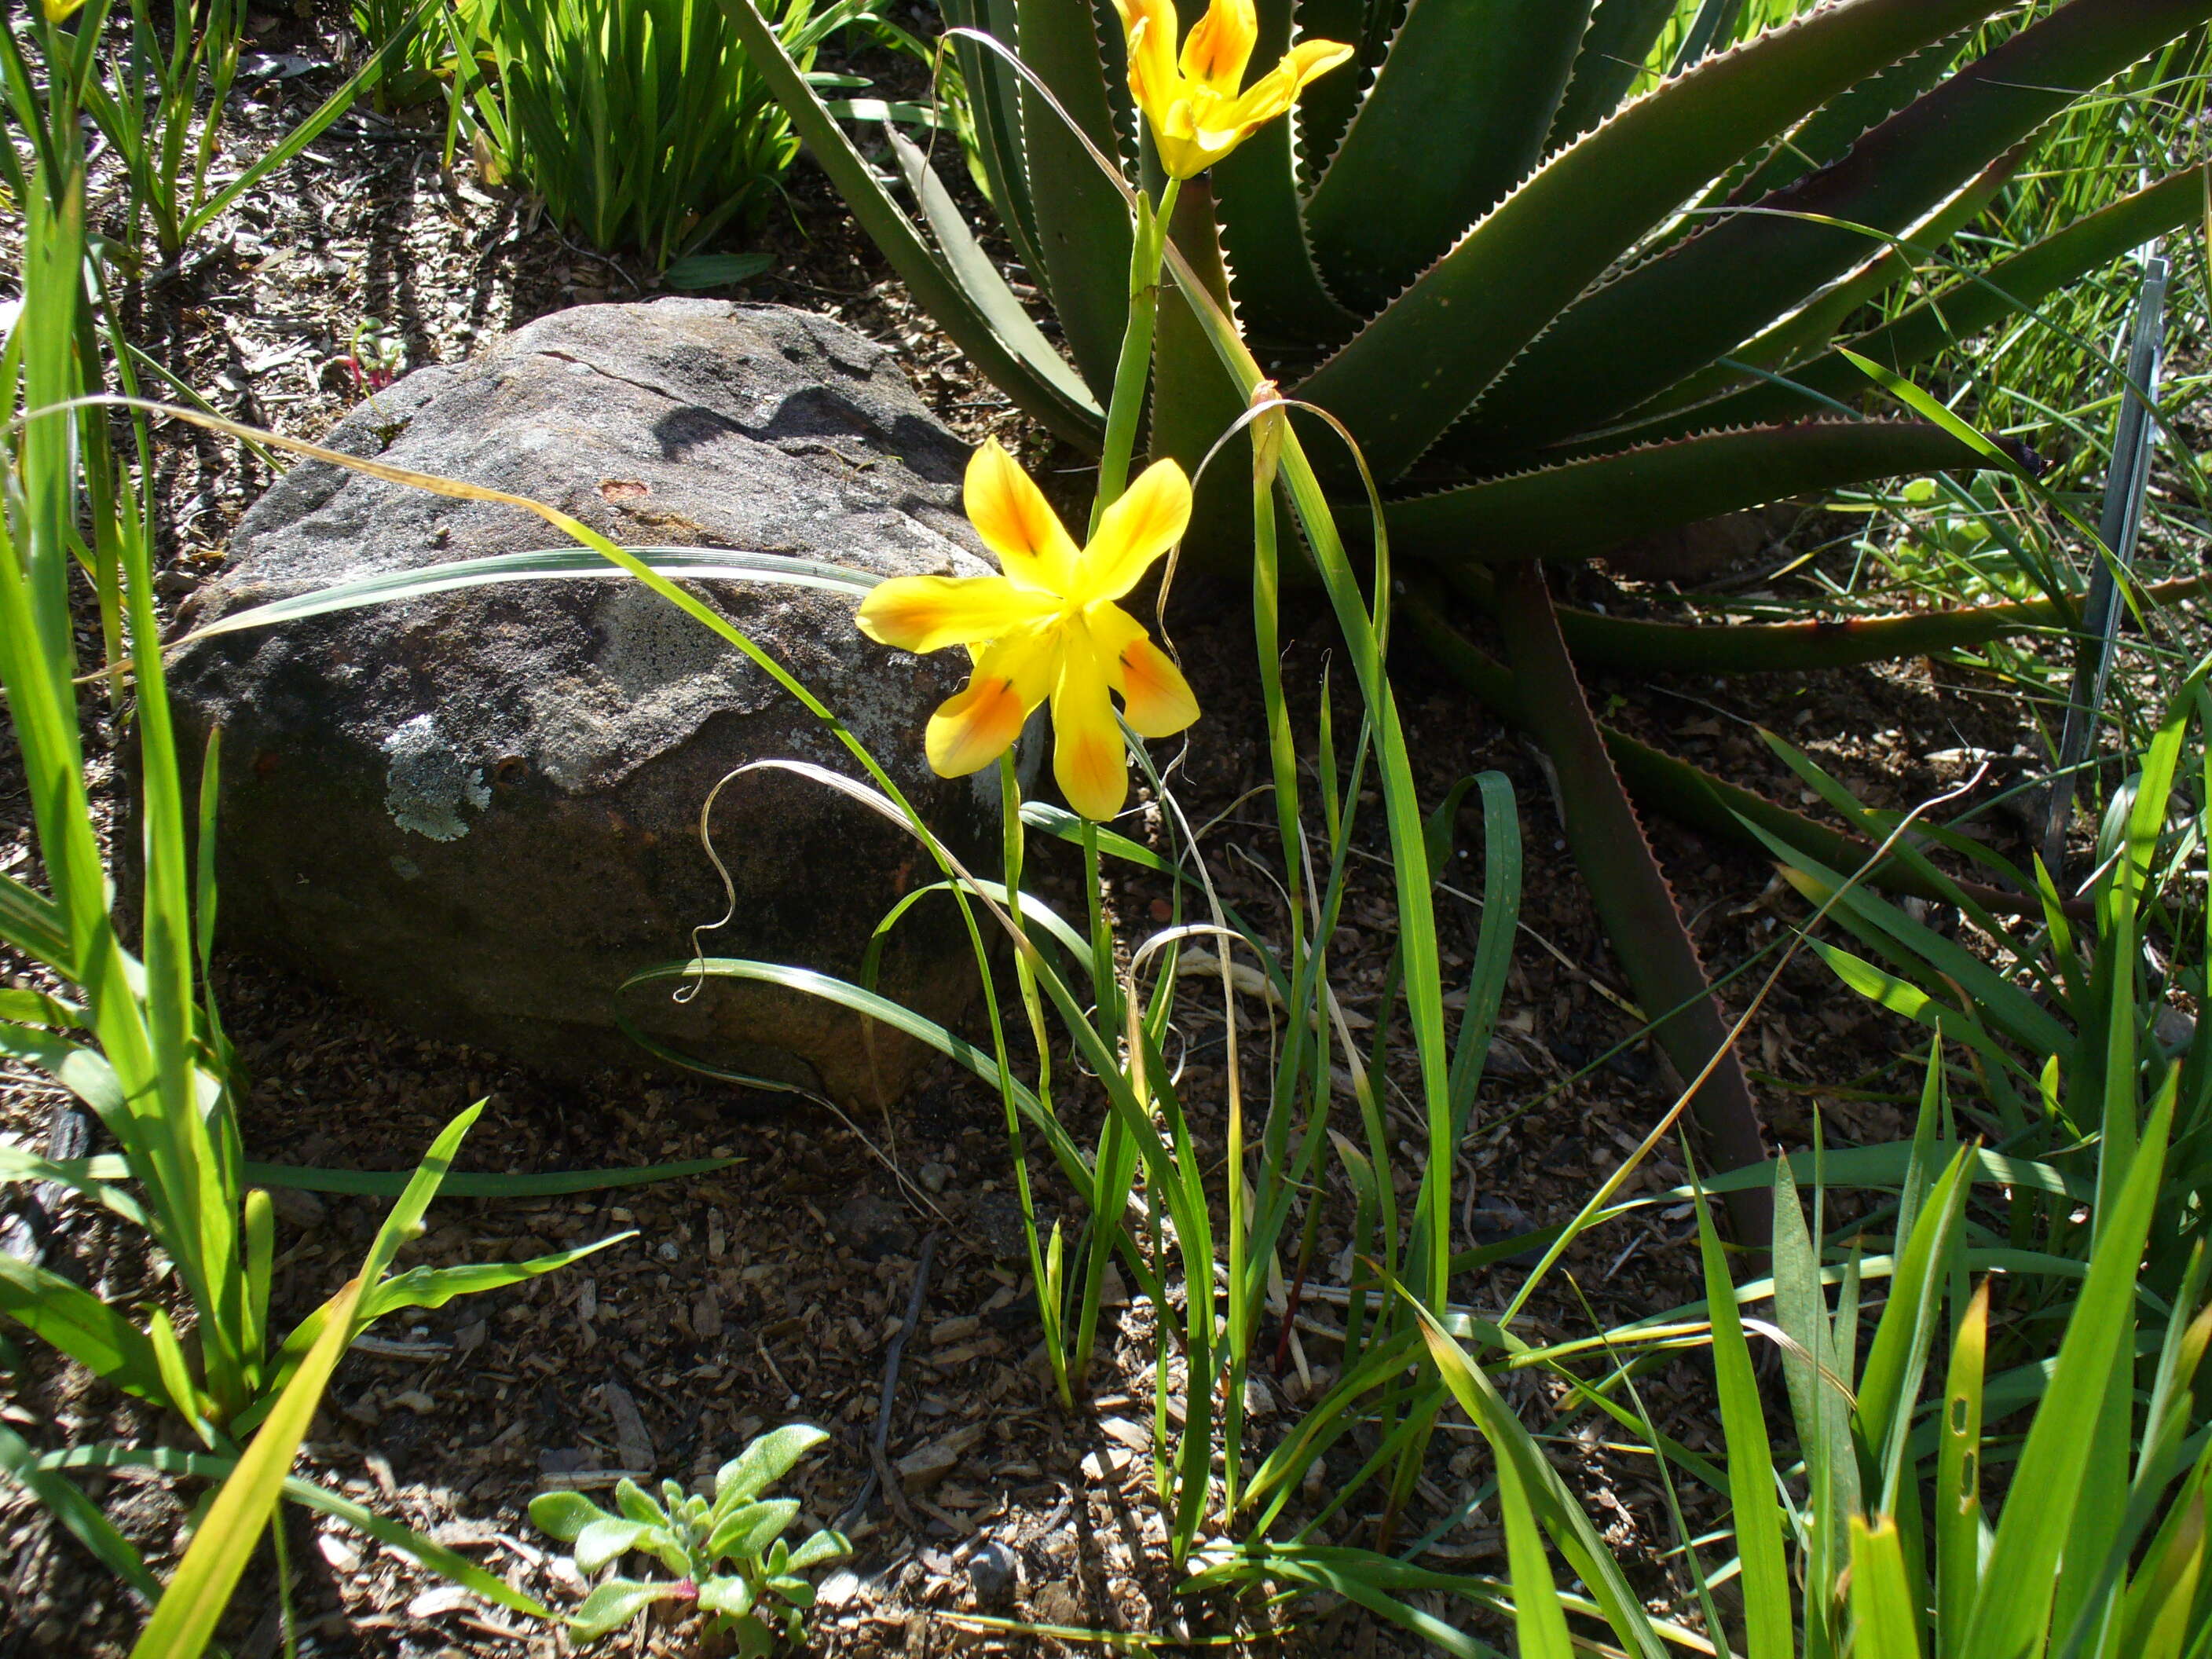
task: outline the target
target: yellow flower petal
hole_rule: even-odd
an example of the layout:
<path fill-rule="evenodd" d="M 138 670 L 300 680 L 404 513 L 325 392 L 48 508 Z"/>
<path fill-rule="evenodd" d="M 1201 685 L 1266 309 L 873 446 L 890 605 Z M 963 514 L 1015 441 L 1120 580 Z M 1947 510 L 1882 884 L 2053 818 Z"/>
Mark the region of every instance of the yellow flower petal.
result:
<path fill-rule="evenodd" d="M 1145 626 L 1120 605 L 1103 600 L 1087 608 L 1083 619 L 1110 686 L 1123 697 L 1125 720 L 1142 737 L 1164 738 L 1184 729 L 1198 718 L 1200 711 L 1188 684 L 1173 661 L 1151 641 Z"/>
<path fill-rule="evenodd" d="M 1178 94 L 1176 49 L 1179 32 L 1178 21 L 1172 0 L 1114 0 L 1123 26 L 1128 60 L 1128 85 L 1139 107 L 1157 125 L 1169 105 Z"/>
<path fill-rule="evenodd" d="M 1069 599 L 1081 604 L 1117 599 L 1130 590 L 1151 564 L 1176 544 L 1188 526 L 1191 510 L 1191 488 L 1178 464 L 1167 459 L 1152 465 L 1101 517 L 1096 534 L 1083 553 Z"/>
<path fill-rule="evenodd" d="M 1059 593 L 1066 591 L 1078 557 L 1075 544 L 1040 490 L 999 442 L 993 438 L 974 453 L 965 475 L 964 505 L 968 516 L 987 545 L 999 556 L 1007 576 L 1022 587 Z"/>
<path fill-rule="evenodd" d="M 915 653 L 1000 638 L 1058 608 L 1054 597 L 1017 586 L 1006 577 L 953 578 L 923 576 L 895 578 L 878 584 L 864 599 L 855 619 L 862 633 L 878 642 Z"/>
<path fill-rule="evenodd" d="M 1127 781 L 1124 745 L 1113 711 L 1109 686 L 1087 629 L 1079 623 L 1065 629 L 1060 673 L 1052 699 L 1054 734 L 1054 775 L 1068 804 L 1077 813 L 1094 820 L 1109 819 L 1120 811 L 1127 798 Z"/>
<path fill-rule="evenodd" d="M 1175 663 L 1148 638 L 1140 638 L 1124 648 L 1120 659 L 1125 716 L 1130 726 L 1144 738 L 1155 738 L 1169 737 L 1185 729 L 1196 720 L 1200 712 L 1188 683 Z"/>
<path fill-rule="evenodd" d="M 926 753 L 932 769 L 943 777 L 965 776 L 993 763 L 1017 740 L 1030 713 L 1042 701 L 1050 687 L 1060 653 L 1060 629 L 1026 629 L 997 643 L 983 653 L 967 687 L 941 705 L 930 720 L 926 731 Z"/>
<path fill-rule="evenodd" d="M 1179 64 L 1182 74 L 1219 94 L 1234 97 L 1241 85 L 1259 33 L 1254 0 L 1212 0 L 1206 13 L 1193 28 L 1183 44 Z"/>
<path fill-rule="evenodd" d="M 1290 110 L 1307 83 L 1352 58 L 1353 48 L 1342 43 L 1317 40 L 1298 43 L 1268 72 L 1226 106 L 1211 112 L 1203 126 L 1210 131 L 1235 132 L 1240 139 L 1254 130 Z"/>

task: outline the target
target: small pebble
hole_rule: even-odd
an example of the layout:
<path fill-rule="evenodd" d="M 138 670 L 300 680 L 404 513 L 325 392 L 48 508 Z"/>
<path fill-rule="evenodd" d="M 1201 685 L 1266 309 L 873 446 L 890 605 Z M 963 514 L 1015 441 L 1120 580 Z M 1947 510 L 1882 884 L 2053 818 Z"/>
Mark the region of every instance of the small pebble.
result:
<path fill-rule="evenodd" d="M 951 1172 L 948 1167 L 939 1163 L 932 1162 L 922 1165 L 916 1175 L 919 1183 L 933 1195 L 943 1194 L 950 1182 Z"/>
<path fill-rule="evenodd" d="M 994 1540 L 982 1545 L 969 1556 L 965 1565 L 969 1583 L 979 1602 L 996 1602 L 1007 1593 L 1014 1583 L 1018 1564 L 1014 1553 L 1004 1543 Z"/>

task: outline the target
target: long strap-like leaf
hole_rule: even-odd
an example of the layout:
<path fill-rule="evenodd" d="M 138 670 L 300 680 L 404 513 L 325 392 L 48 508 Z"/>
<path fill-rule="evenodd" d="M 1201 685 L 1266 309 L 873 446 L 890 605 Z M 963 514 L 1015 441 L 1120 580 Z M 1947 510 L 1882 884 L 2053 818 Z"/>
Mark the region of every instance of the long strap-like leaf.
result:
<path fill-rule="evenodd" d="M 718 0 L 752 61 L 789 112 L 792 122 L 858 220 L 920 303 L 989 380 L 1058 434 L 1083 447 L 1096 447 L 1103 429 L 1103 413 L 1073 400 L 1040 363 L 1030 362 L 993 328 L 982 307 L 960 284 L 894 201 L 750 0 Z"/>

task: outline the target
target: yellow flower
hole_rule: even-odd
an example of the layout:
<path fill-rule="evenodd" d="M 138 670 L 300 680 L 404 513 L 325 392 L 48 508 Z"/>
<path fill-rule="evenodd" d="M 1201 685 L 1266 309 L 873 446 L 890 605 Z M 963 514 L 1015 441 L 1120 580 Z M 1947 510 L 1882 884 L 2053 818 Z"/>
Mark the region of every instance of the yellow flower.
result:
<path fill-rule="evenodd" d="M 1303 40 L 1248 89 L 1239 90 L 1257 40 L 1258 27 L 1254 0 L 1212 0 L 1207 12 L 1191 30 L 1177 60 L 1178 19 L 1173 0 L 1114 0 L 1126 33 L 1130 90 L 1150 124 L 1163 166 L 1172 179 L 1194 178 L 1223 158 L 1261 126 L 1289 111 L 1307 83 L 1351 58 L 1352 46 L 1327 40 Z"/>
<path fill-rule="evenodd" d="M 1145 738 L 1167 737 L 1191 725 L 1200 712 L 1184 676 L 1117 601 L 1182 535 L 1190 516 L 1191 486 L 1173 460 L 1156 462 L 1103 514 L 1089 545 L 1079 550 L 1051 505 L 995 439 L 974 455 L 965 477 L 965 510 L 986 544 L 999 556 L 1005 574 L 981 578 L 906 577 L 886 580 L 871 592 L 857 614 L 860 630 L 878 642 L 919 653 L 964 644 L 975 659 L 969 685 L 938 708 L 927 727 L 927 757 L 940 776 L 965 776 L 994 762 L 1014 743 L 1031 711 L 1050 696 L 1055 732 L 1054 772 L 1065 797 L 1076 811 L 1097 821 L 1114 817 L 1127 799 L 1126 757 L 1109 692 L 1120 693 L 1128 726 Z"/>

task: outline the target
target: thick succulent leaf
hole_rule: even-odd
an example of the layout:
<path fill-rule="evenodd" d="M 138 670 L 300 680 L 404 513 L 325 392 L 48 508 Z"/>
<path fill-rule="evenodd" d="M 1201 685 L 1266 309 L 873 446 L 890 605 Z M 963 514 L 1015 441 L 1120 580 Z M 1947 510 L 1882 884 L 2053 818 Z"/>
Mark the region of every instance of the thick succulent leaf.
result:
<path fill-rule="evenodd" d="M 539 1494 L 532 1499 L 527 1510 L 535 1527 L 563 1543 L 574 1540 L 585 1528 L 596 1521 L 613 1519 L 580 1492 L 561 1490 Z"/>
<path fill-rule="evenodd" d="M 1194 476 L 1215 442 L 1243 414 L 1245 400 L 1217 356 L 1198 318 L 1181 292 L 1170 284 L 1160 293 L 1156 328 L 1152 448 L 1155 458 L 1173 456 Z M 1250 542 L 1250 440 L 1241 434 L 1226 445 L 1198 484 L 1191 527 L 1184 538 L 1184 558 L 1242 570 Z M 1203 179 L 1188 181 L 1179 197 L 1171 228 L 1175 244 L 1206 280 L 1218 301 L 1226 302 L 1229 279 L 1215 234 L 1212 206 Z"/>
<path fill-rule="evenodd" d="M 1126 319 L 1133 230 L 1128 206 L 1112 182 L 1103 176 L 1078 137 L 1026 82 L 1020 91 L 1022 130 L 1043 280 L 1066 339 L 1070 354 L 1102 406 L 1110 392 Z M 1105 43 L 1091 0 L 1024 0 L 1018 9 L 1018 55 L 1051 91 L 1097 149 L 1109 158 L 1119 152 L 1107 83 L 1108 73 L 1120 75 L 1123 57 L 1120 42 Z"/>
<path fill-rule="evenodd" d="M 580 1529 L 574 1541 L 574 1554 L 577 1567 L 586 1575 L 594 1573 L 635 1546 L 642 1536 L 654 1529 L 638 1521 L 608 1516 L 589 1522 Z"/>
<path fill-rule="evenodd" d="M 825 1431 L 811 1425 L 796 1424 L 779 1428 L 750 1442 L 738 1456 L 723 1465 L 717 1475 L 716 1509 L 718 1516 L 725 1516 L 738 1504 L 750 1500 L 783 1478 L 803 1456 L 829 1438 Z"/>
<path fill-rule="evenodd" d="M 1703 1079 L 1689 1104 L 1717 1165 L 1723 1172 L 1763 1163 L 1767 1156 L 1760 1121 L 1697 950 L 1605 744 L 1556 624 L 1545 574 L 1523 564 L 1502 579 L 1499 617 L 1530 726 L 1553 763 L 1566 839 L 1614 951 L 1653 1027 L 1655 1036 L 1684 1080 Z M 1771 1233 L 1771 1188 L 1753 1188 L 1729 1194 L 1729 1206 L 1741 1239 L 1764 1242 Z"/>
<path fill-rule="evenodd" d="M 1380 49 L 1369 50 L 1370 21 L 1377 8 L 1366 0 L 1300 0 L 1295 9 L 1301 37 L 1334 40 L 1352 44 L 1358 51 L 1355 60 L 1314 82 L 1301 97 L 1293 114 L 1310 178 L 1319 174 L 1340 141 L 1380 59 Z"/>
<path fill-rule="evenodd" d="M 1646 534 L 1783 498 L 1878 477 L 1948 470 L 1975 471 L 1990 464 L 1984 455 L 1931 422 L 1837 420 L 1714 432 L 1491 479 L 1389 505 L 1388 520 L 1392 547 L 1441 562 L 1493 562 L 1587 557 Z"/>
<path fill-rule="evenodd" d="M 955 35 L 951 41 L 953 58 L 968 92 L 978 153 L 997 212 L 1026 268 L 1036 271 L 1042 265 L 1036 238 L 1036 219 L 1024 157 L 1018 77 L 1012 64 L 973 40 Z M 946 25 L 987 33 L 1012 46 L 1016 40 L 1015 0 L 939 0 Z"/>
<path fill-rule="evenodd" d="M 1888 324 L 1849 342 L 1850 350 L 1900 374 L 2021 311 L 2087 272 L 2192 220 L 2203 206 L 2203 175 L 2194 168 L 2170 176 L 2076 222 L 1971 279 L 1908 308 Z M 1865 374 L 1838 350 L 1787 370 L 1788 386 L 1765 381 L 1660 421 L 1644 423 L 1613 434 L 1612 441 L 1645 441 L 1674 435 L 1685 427 L 1773 420 L 1817 409 L 1863 392 Z"/>
<path fill-rule="evenodd" d="M 1873 846 L 1602 724 L 1600 728 L 1609 759 L 1639 805 L 1771 857 L 1779 844 L 1838 870 L 1861 870 L 1874 851 Z M 1416 636 L 1449 674 L 1485 705 L 1516 725 L 1529 726 L 1525 698 L 1510 672 L 1468 639 L 1443 616 L 1431 594 L 1416 581 L 1404 596 L 1405 615 Z M 2020 914 L 2035 908 L 2033 897 L 1971 884 L 1946 886 L 1904 857 L 1892 856 L 1863 872 L 1864 884 L 1940 902 L 1957 902 L 1962 891 L 1991 914 Z M 1563 637 L 1581 658 L 1571 625 L 1578 612 L 1559 611 Z"/>
<path fill-rule="evenodd" d="M 1614 112 L 1630 89 L 1676 9 L 1676 0 L 1599 0 L 1593 10 L 1565 94 L 1557 111 L 1546 149 L 1554 151 L 1595 128 Z"/>
<path fill-rule="evenodd" d="M 1960 43 L 1956 37 L 1930 46 L 1887 68 L 1836 98 L 1780 140 L 1751 173 L 1735 185 L 1732 197 L 1738 202 L 1749 201 L 1791 184 L 1807 173 L 1838 158 L 1862 136 L 1930 88 L 1956 58 Z"/>
<path fill-rule="evenodd" d="M 797 1516 L 800 1502 L 795 1498 L 775 1498 L 742 1504 L 720 1518 L 706 1547 L 710 1559 L 751 1562 L 777 1540 Z"/>
<path fill-rule="evenodd" d="M 945 263 L 1000 337 L 1071 404 L 1083 406 L 1091 401 L 1087 388 L 1024 309 L 994 260 L 981 247 L 943 183 L 919 149 L 891 124 L 884 129 L 909 190 L 935 236 Z"/>
<path fill-rule="evenodd" d="M 1460 233 L 1534 169 L 1590 15 L 1589 0 L 1412 0 L 1387 60 L 1308 203 L 1307 221 L 1316 258 L 1332 292 L 1363 313 L 1373 310 L 1444 252 Z"/>
<path fill-rule="evenodd" d="M 1561 629 L 1578 661 L 1638 672 L 1798 673 L 1977 647 L 1997 639 L 2077 626 L 2081 601 L 2040 599 L 1887 615 L 1830 617 L 1773 623 L 1680 623 L 1560 609 Z M 2146 611 L 2200 596 L 2212 587 L 2212 578 L 2197 575 L 2147 586 L 2140 591 Z"/>
<path fill-rule="evenodd" d="M 831 1528 L 823 1528 L 811 1534 L 791 1553 L 786 1563 L 786 1571 L 795 1573 L 845 1559 L 852 1553 L 850 1544 L 842 1534 Z"/>
<path fill-rule="evenodd" d="M 921 305 L 994 385 L 1056 434 L 1080 446 L 1096 447 L 1103 430 L 1103 417 L 1096 409 L 1075 404 L 996 332 L 976 299 L 968 294 L 890 196 L 750 0 L 718 0 L 732 30 L 848 208 Z"/>
<path fill-rule="evenodd" d="M 567 1618 L 573 1635 L 579 1641 L 591 1641 L 627 1622 L 645 1607 L 656 1601 L 689 1594 L 686 1589 L 675 1583 L 636 1581 L 617 1577 L 597 1585 Z"/>
<path fill-rule="evenodd" d="M 1897 234 L 2086 91 L 2212 14 L 2212 0 L 2075 0 L 1972 64 L 1862 139 L 1844 158 L 1608 283 L 1578 301 L 1482 397 L 1466 441 L 1499 457 L 1567 437 L 1641 404 L 1761 331 L 1870 253 L 1864 228 Z"/>
<path fill-rule="evenodd" d="M 1742 365 L 1771 371 L 1830 344 L 1842 324 L 1863 306 L 1914 276 L 1922 252 L 1939 249 L 1980 215 L 2022 164 L 2030 146 L 2016 146 L 1909 231 L 1899 244 L 1889 246 L 1726 358 L 1680 382 L 1628 418 L 1636 421 L 1704 402 L 1744 381 Z M 1438 452 L 1448 449 L 1453 441 L 1449 434 Z"/>
<path fill-rule="evenodd" d="M 1380 476 L 1397 478 L 1583 289 L 1666 216 L 1744 154 L 1869 73 L 1995 9 L 2000 0 L 1846 0 L 1700 64 L 1555 156 L 1304 384 L 1300 392 L 1346 420 Z M 1672 331 L 1674 319 L 1641 320 L 1656 335 Z"/>
<path fill-rule="evenodd" d="M 1224 246 L 1237 274 L 1235 287 L 1237 311 L 1249 337 L 1261 340 L 1337 343 L 1351 335 L 1358 320 L 1333 299 L 1321 281 L 1301 219 L 1293 141 L 1300 128 L 1293 119 L 1270 122 L 1209 172 Z M 1263 64 L 1275 62 L 1290 45 L 1291 0 L 1257 0 L 1259 31 L 1254 61 Z M 1323 77 L 1316 87 L 1337 79 L 1356 82 L 1357 70 L 1348 64 Z"/>

